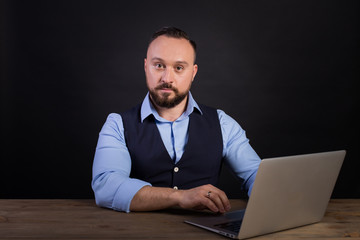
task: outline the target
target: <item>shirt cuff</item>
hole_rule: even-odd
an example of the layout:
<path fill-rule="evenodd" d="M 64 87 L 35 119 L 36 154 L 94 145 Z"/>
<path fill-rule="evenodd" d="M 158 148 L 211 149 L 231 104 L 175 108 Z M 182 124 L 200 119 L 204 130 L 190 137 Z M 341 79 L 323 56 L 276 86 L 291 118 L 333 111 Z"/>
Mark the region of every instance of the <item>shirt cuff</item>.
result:
<path fill-rule="evenodd" d="M 121 184 L 114 198 L 112 206 L 113 209 L 119 211 L 124 211 L 128 213 L 130 212 L 130 205 L 132 200 L 134 196 L 139 190 L 145 186 L 151 186 L 151 184 L 147 182 L 137 179 L 129 178 L 128 180 Z"/>

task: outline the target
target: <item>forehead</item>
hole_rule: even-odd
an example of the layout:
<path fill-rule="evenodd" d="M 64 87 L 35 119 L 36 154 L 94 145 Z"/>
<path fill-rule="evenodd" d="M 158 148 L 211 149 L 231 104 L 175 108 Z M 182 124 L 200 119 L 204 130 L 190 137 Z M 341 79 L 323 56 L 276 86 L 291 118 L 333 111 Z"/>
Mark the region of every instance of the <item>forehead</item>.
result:
<path fill-rule="evenodd" d="M 147 57 L 150 61 L 153 58 L 159 58 L 163 59 L 167 61 L 179 61 L 179 60 L 183 61 L 194 62 L 195 53 L 193 48 L 188 40 L 182 38 L 180 39 L 164 36 L 160 36 L 151 42 L 148 48 Z"/>

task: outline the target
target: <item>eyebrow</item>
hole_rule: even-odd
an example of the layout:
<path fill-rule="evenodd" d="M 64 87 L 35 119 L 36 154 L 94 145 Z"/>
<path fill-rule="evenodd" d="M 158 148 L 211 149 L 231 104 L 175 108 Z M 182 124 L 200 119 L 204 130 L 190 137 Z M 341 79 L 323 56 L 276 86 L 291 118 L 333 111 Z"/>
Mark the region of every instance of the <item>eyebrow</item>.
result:
<path fill-rule="evenodd" d="M 165 62 L 162 58 L 156 57 L 155 57 L 150 60 L 152 61 L 158 61 Z M 184 61 L 176 61 L 175 63 L 179 64 L 188 65 L 189 65 L 188 62 Z"/>

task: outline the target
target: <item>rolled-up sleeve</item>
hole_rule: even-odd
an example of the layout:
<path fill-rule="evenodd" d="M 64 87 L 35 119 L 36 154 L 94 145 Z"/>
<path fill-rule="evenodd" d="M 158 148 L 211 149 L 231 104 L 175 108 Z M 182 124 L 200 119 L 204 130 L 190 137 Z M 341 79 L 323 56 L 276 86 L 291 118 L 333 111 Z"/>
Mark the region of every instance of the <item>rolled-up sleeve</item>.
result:
<path fill-rule="evenodd" d="M 92 186 L 95 196 L 96 204 L 99 206 L 113 209 L 119 211 L 130 212 L 130 203 L 136 193 L 143 187 L 152 184 L 138 179 L 130 178 L 131 164 L 131 159 L 124 137 L 124 130 L 121 115 L 113 113 L 108 116 L 108 117 L 100 132 L 93 163 L 93 171 Z"/>
<path fill-rule="evenodd" d="M 261 160 L 249 143 L 249 139 L 247 139 L 245 131 L 241 127 L 235 120 L 226 114 L 222 110 L 218 110 L 218 114 L 221 126 L 222 133 L 223 139 L 223 155 L 225 162 L 238 178 L 243 181 L 243 187 L 247 192 L 249 196 L 250 196 L 253 185 L 259 165 Z"/>

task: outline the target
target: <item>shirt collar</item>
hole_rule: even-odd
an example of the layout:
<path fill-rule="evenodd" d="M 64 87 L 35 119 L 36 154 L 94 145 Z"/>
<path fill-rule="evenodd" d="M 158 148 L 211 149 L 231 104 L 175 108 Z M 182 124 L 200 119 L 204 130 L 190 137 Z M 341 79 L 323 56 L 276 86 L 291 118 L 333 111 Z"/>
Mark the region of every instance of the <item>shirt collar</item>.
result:
<path fill-rule="evenodd" d="M 149 94 L 148 92 L 145 98 L 142 103 L 141 110 L 141 122 L 143 122 L 145 118 L 146 118 L 151 115 L 152 115 L 159 121 L 164 122 L 164 121 L 168 122 L 168 121 L 159 116 L 159 115 L 150 100 Z M 183 114 L 176 120 L 180 120 L 189 116 L 194 110 L 194 109 L 198 110 L 201 115 L 203 114 L 200 108 L 192 96 L 192 95 L 189 91 L 189 95 L 187 107 Z"/>

